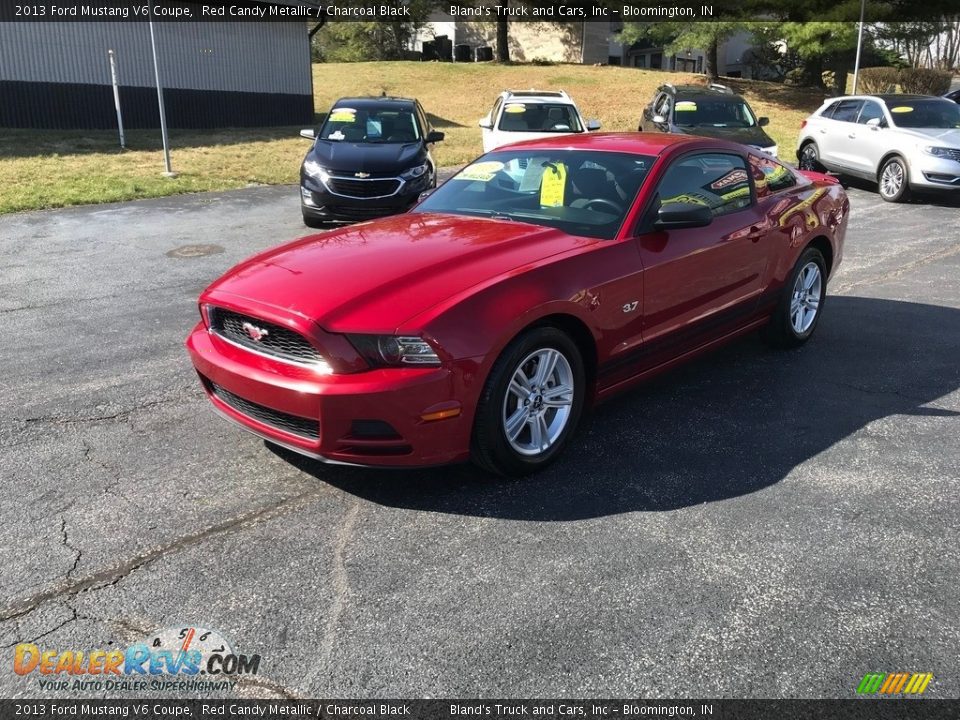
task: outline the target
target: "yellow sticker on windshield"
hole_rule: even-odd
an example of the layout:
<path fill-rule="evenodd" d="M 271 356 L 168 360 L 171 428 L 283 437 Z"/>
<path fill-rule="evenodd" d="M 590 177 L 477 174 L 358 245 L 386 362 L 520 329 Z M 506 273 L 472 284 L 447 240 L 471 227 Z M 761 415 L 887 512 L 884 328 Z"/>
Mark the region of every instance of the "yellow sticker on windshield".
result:
<path fill-rule="evenodd" d="M 681 101 L 676 103 L 675 110 L 680 112 L 691 111 L 697 111 L 697 103 L 693 101 Z"/>
<path fill-rule="evenodd" d="M 351 108 L 338 108 L 333 110 L 330 116 L 330 120 L 333 122 L 353 122 L 355 119 L 356 110 Z"/>
<path fill-rule="evenodd" d="M 561 207 L 564 203 L 564 198 L 566 183 L 567 171 L 566 166 L 562 163 L 551 163 L 546 165 L 543 174 L 540 191 L 540 203 L 541 207 Z"/>
<path fill-rule="evenodd" d="M 504 163 L 497 161 L 487 161 L 468 166 L 452 179 L 461 180 L 488 182 L 493 179 L 497 172 L 504 168 Z"/>
<path fill-rule="evenodd" d="M 907 106 L 898 106 L 890 109 L 891 112 L 896 113 L 904 113 L 913 112 L 914 108 Z"/>
<path fill-rule="evenodd" d="M 526 108 L 524 104 L 509 104 L 505 106 L 504 111 L 506 113 L 524 113 Z"/>

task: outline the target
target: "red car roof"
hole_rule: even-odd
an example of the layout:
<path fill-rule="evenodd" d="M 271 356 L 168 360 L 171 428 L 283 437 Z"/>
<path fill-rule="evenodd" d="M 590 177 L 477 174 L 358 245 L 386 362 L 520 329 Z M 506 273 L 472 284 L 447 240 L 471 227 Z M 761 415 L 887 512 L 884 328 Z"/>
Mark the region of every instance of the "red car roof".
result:
<path fill-rule="evenodd" d="M 702 142 L 704 138 L 677 134 L 632 132 L 628 133 L 586 133 L 561 135 L 554 137 L 523 141 L 498 148 L 493 152 L 510 147 L 557 149 L 562 148 L 610 151 L 642 155 L 657 155 L 669 147 L 681 144 L 696 144 Z M 728 144 L 721 141 L 712 141 L 723 145 Z"/>

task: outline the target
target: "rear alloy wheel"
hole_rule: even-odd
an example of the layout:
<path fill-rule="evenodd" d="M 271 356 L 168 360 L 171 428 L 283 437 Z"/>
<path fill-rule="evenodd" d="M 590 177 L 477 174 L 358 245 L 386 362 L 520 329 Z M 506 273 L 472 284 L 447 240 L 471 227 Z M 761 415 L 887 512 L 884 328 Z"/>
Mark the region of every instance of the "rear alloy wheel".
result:
<path fill-rule="evenodd" d="M 554 327 L 540 327 L 521 335 L 508 346 L 494 365 L 481 396 L 474 428 L 473 453 L 475 461 L 484 468 L 499 475 L 523 476 L 543 468 L 558 455 L 576 429 L 584 401 L 585 377 L 582 357 L 577 347 L 567 335 Z"/>
<path fill-rule="evenodd" d="M 909 192 L 908 171 L 905 163 L 900 157 L 893 157 L 884 164 L 879 175 L 878 185 L 879 193 L 884 200 L 890 202 L 901 202 L 907 199 Z"/>
<path fill-rule="evenodd" d="M 808 171 L 823 172 L 824 168 L 819 160 L 818 148 L 814 142 L 810 142 L 802 147 L 798 161 L 799 169 Z"/>
<path fill-rule="evenodd" d="M 763 333 L 764 339 L 776 347 L 787 348 L 796 347 L 806 342 L 812 335 L 818 323 L 826 293 L 826 275 L 825 262 L 821 253 L 815 248 L 808 248 L 797 262 L 784 289 L 783 296 Z"/>

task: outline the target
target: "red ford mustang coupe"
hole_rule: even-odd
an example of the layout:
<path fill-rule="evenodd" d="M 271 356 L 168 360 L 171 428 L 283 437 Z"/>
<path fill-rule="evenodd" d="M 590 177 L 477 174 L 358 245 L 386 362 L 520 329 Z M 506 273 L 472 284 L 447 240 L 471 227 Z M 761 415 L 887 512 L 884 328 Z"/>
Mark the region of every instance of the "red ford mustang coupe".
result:
<path fill-rule="evenodd" d="M 271 442 L 321 460 L 372 466 L 420 466 L 472 459 L 488 471 L 521 476 L 544 467 L 567 445 L 585 409 L 661 370 L 756 328 L 777 347 L 796 347 L 811 338 L 823 308 L 827 282 L 841 260 L 849 203 L 841 186 L 829 176 L 793 170 L 762 153 L 726 141 L 662 134 L 592 134 L 531 141 L 498 149 L 468 166 L 406 214 L 307 237 L 253 256 L 212 284 L 200 297 L 201 320 L 186 342 L 208 397 L 219 412 Z"/>

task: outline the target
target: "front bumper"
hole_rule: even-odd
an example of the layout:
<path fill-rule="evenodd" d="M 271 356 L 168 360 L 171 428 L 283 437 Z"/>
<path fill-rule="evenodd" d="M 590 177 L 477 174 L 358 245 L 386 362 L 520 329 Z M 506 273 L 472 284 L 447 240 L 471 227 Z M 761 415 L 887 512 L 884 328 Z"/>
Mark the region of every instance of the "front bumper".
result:
<path fill-rule="evenodd" d="M 913 157 L 910 162 L 910 186 L 916 188 L 946 190 L 960 190 L 960 161 L 933 156 L 923 153 Z"/>
<path fill-rule="evenodd" d="M 333 193 L 321 180 L 302 173 L 301 180 L 301 209 L 304 217 L 320 220 L 339 221 L 347 222 L 373 219 L 403 213 L 410 209 L 418 201 L 420 194 L 430 187 L 431 183 L 427 176 L 404 181 L 397 192 L 384 197 L 357 197 Z"/>
<path fill-rule="evenodd" d="M 378 369 L 346 374 L 321 374 L 310 368 L 277 361 L 233 345 L 207 330 L 202 321 L 193 329 L 186 344 L 205 391 L 217 411 L 254 434 L 302 454 L 328 462 L 380 467 L 428 466 L 468 460 L 473 407 L 461 401 L 469 394 L 461 379 L 472 374 L 469 367 L 401 368 Z M 420 416 L 442 409 L 460 408 L 460 415 L 440 420 L 423 421 Z"/>

